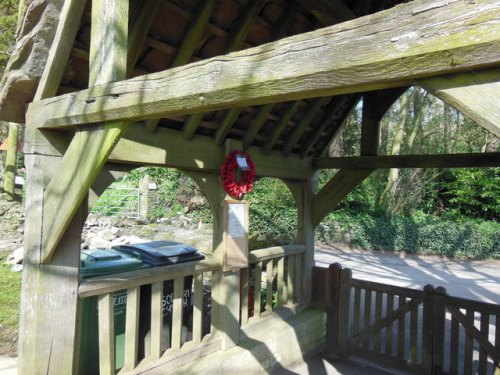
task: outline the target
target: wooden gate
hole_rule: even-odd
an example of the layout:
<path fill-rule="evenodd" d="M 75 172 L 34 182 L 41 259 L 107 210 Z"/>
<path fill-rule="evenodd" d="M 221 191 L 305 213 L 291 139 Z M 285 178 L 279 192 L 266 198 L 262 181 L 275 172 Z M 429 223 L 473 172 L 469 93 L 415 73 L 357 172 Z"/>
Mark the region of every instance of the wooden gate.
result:
<path fill-rule="evenodd" d="M 351 270 L 342 268 L 340 264 L 332 264 L 320 284 L 327 285 L 328 304 L 327 337 L 327 354 L 331 356 L 356 356 L 371 360 L 388 366 L 418 374 L 481 374 L 500 374 L 500 329 L 497 322 L 500 318 L 500 306 L 492 304 L 448 296 L 445 288 L 428 285 L 422 290 L 417 290 L 361 280 L 352 278 Z M 322 272 L 315 272 L 316 276 Z"/>

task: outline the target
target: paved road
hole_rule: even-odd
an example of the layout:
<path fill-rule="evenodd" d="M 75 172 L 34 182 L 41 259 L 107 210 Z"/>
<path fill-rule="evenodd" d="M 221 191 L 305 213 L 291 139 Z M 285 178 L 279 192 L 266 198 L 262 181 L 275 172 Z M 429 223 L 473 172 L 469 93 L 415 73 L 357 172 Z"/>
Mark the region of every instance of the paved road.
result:
<path fill-rule="evenodd" d="M 373 281 L 406 287 L 421 289 L 427 284 L 431 284 L 436 287 L 443 286 L 447 289 L 449 295 L 493 303 L 500 304 L 500 261 L 456 261 L 433 256 L 423 256 L 419 257 L 400 254 L 375 252 L 355 250 L 343 250 L 331 247 L 316 248 L 315 257 L 316 265 L 326 267 L 330 264 L 337 262 L 344 266 L 352 269 L 353 277 L 369 281 Z"/>

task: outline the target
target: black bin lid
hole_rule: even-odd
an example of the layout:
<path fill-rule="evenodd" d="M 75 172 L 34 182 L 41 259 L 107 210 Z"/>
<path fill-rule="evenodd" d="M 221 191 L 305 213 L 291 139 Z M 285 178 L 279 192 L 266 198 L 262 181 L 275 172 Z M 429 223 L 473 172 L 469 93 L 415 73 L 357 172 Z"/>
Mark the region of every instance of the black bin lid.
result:
<path fill-rule="evenodd" d="M 113 249 L 130 255 L 139 254 L 143 262 L 155 266 L 160 266 L 169 265 L 198 260 L 202 260 L 206 257 L 190 245 L 172 241 L 153 241 L 144 243 L 122 245 L 114 246 Z"/>

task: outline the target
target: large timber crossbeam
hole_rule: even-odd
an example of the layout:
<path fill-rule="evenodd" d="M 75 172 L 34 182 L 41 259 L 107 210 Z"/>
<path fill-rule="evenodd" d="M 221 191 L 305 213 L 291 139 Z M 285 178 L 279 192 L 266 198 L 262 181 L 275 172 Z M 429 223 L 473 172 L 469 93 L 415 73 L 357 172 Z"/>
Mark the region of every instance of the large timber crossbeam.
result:
<path fill-rule="evenodd" d="M 28 111 L 28 120 L 43 128 L 69 127 L 106 121 L 151 119 L 172 115 L 196 113 L 234 107 L 366 91 L 407 85 L 424 78 L 467 72 L 500 66 L 500 0 L 477 0 L 473 2 L 454 0 L 443 2 L 424 0 L 411 2 L 385 11 L 330 27 L 280 40 L 276 42 L 183 66 L 162 72 L 113 83 L 99 85 L 82 91 L 40 101 L 32 104 Z"/>

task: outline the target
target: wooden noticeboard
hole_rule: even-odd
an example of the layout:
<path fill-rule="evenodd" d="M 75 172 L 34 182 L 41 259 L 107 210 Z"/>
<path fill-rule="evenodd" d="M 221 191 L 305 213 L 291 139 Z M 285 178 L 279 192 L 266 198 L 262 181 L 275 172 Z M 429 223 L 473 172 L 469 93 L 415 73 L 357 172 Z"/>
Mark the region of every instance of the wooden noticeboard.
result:
<path fill-rule="evenodd" d="M 224 200 L 224 248 L 223 271 L 237 270 L 248 266 L 248 203 L 244 201 L 230 200 Z"/>

